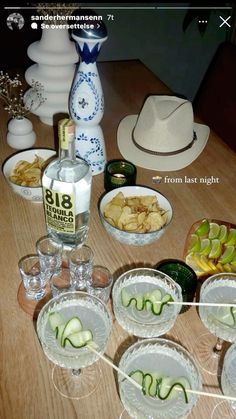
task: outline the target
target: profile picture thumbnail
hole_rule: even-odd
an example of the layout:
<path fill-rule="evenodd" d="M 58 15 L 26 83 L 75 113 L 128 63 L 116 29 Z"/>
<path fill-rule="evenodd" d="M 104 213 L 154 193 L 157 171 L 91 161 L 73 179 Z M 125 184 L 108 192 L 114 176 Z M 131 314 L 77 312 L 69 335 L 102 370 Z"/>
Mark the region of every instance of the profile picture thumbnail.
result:
<path fill-rule="evenodd" d="M 7 25 L 10 30 L 20 30 L 24 25 L 24 19 L 22 15 L 18 13 L 11 13 L 7 18 L 7 22 L 6 20 Z"/>

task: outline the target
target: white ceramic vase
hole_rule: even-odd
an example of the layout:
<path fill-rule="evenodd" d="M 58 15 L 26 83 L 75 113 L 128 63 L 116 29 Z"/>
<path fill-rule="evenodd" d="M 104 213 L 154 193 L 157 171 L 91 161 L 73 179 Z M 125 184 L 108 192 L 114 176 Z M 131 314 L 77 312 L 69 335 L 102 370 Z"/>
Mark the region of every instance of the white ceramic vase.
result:
<path fill-rule="evenodd" d="M 78 56 L 74 42 L 69 40 L 69 34 L 67 29 L 58 29 L 50 27 L 43 29 L 41 39 L 35 42 L 28 47 L 27 53 L 30 59 L 36 63 L 27 69 L 25 76 L 27 83 L 32 86 L 32 80 L 39 81 L 43 86 L 44 90 L 43 95 L 46 99 L 43 104 L 37 107 L 37 101 L 33 98 L 35 105 L 31 111 L 38 116 L 42 122 L 49 125 L 53 125 L 54 121 L 54 115 L 62 113 L 68 113 L 68 102 L 69 94 L 75 70 L 75 64 L 78 60 Z M 30 88 L 26 94 L 26 98 L 29 99 L 31 92 Z"/>
<path fill-rule="evenodd" d="M 11 119 L 8 124 L 7 141 L 8 145 L 13 148 L 16 149 L 27 149 L 32 147 L 35 143 L 36 139 L 36 135 L 33 129 L 33 126 L 31 122 L 28 118 L 24 117 L 17 117 Z"/>
<path fill-rule="evenodd" d="M 69 106 L 70 114 L 74 121 L 76 126 L 76 155 L 87 161 L 91 168 L 93 176 L 103 172 L 106 162 L 106 152 L 103 134 L 102 130 L 99 124 L 104 114 L 104 98 L 99 75 L 97 68 L 96 61 L 98 55 L 102 44 L 107 38 L 107 36 L 101 38 L 97 37 L 91 38 L 84 38 L 72 33 L 72 38 L 76 41 L 77 49 L 80 55 L 81 60 L 74 78 L 70 93 Z"/>

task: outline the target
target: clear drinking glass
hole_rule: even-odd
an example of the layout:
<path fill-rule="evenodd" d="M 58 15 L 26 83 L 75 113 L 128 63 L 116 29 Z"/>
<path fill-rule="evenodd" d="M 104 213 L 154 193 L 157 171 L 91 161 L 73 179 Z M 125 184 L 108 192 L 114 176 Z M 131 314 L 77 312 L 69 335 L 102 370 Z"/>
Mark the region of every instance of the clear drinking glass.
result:
<path fill-rule="evenodd" d="M 221 375 L 221 388 L 224 395 L 226 396 L 235 398 L 234 400 L 223 401 L 217 404 L 213 410 L 211 417 L 212 419 L 223 418 L 229 418 L 235 419 L 236 416 L 236 344 L 232 344 L 229 348 L 224 356 L 223 367 Z"/>
<path fill-rule="evenodd" d="M 36 250 L 39 258 L 41 269 L 47 276 L 49 278 L 51 274 L 60 270 L 62 265 L 62 256 L 63 246 L 62 242 L 55 240 L 48 235 L 40 238 L 36 243 Z"/>
<path fill-rule="evenodd" d="M 87 285 L 91 280 L 92 271 L 94 255 L 92 249 L 86 245 L 81 246 L 73 248 L 69 254 L 69 268 L 70 268 L 73 285 L 76 290 L 82 290 L 86 289 Z"/>
<path fill-rule="evenodd" d="M 210 333 L 206 333 L 200 336 L 195 343 L 194 350 L 196 352 L 196 356 L 202 368 L 212 375 L 219 373 L 219 360 L 222 353 L 222 348 L 224 341 L 232 342 L 236 342 L 236 273 L 218 273 L 208 278 L 201 287 L 200 294 L 200 302 L 205 304 L 199 307 L 199 314 L 203 323 Z"/>
<path fill-rule="evenodd" d="M 230 347 L 226 353 L 224 360 L 222 373 L 221 378 L 221 386 L 223 393 L 227 396 L 229 396 L 236 397 L 236 344 L 235 344 Z M 230 401 L 231 406 L 234 411 L 235 417 L 236 415 L 236 401 Z"/>
<path fill-rule="evenodd" d="M 99 359 L 99 355 L 104 353 L 111 329 L 112 322 L 110 314 L 105 304 L 95 297 L 80 291 L 62 293 L 44 305 L 39 314 L 37 321 L 37 331 L 42 347 L 47 358 L 55 364 L 52 374 L 53 383 L 57 391 L 64 397 L 75 399 L 79 399 L 87 396 L 94 392 L 98 386 L 101 378 L 101 372 L 99 367 L 96 363 Z M 63 320 L 63 324 L 67 324 L 69 320 L 75 317 L 79 318 L 84 330 L 89 330 L 92 334 L 92 339 L 93 343 L 78 348 L 66 344 L 64 348 L 56 335 L 52 329 L 49 322 L 49 316 L 52 312 L 58 314 Z"/>
<path fill-rule="evenodd" d="M 113 277 L 111 273 L 107 268 L 103 266 L 95 265 L 92 270 L 92 273 L 90 281 L 88 283 L 87 288 L 87 292 L 91 295 L 93 295 L 102 300 L 105 304 L 108 302 L 110 295 L 113 282 Z"/>
<path fill-rule="evenodd" d="M 127 374 L 138 370 L 148 374 L 154 374 L 158 377 L 169 377 L 174 380 L 183 377 L 187 380 L 190 385 L 191 390 L 201 390 L 201 377 L 197 366 L 192 356 L 180 345 L 166 339 L 156 338 L 158 339 L 147 339 L 139 341 L 128 348 L 121 358 L 119 368 Z M 144 395 L 141 389 L 137 388 L 120 373 L 118 373 L 118 378 L 120 397 L 123 404 L 130 417 L 134 418 L 151 419 L 182 418 L 188 415 L 197 402 L 198 398 L 196 394 L 187 392 L 188 402 L 186 403 L 182 391 L 177 391 L 174 397 L 169 397 L 165 400 L 162 400 L 157 396 Z"/>
<path fill-rule="evenodd" d="M 51 275 L 49 282 L 53 297 L 65 292 L 73 291 L 72 281 L 71 276 L 70 270 L 68 268 L 64 268 L 59 271 L 60 272 L 55 272 L 55 273 Z"/>
<path fill-rule="evenodd" d="M 18 265 L 24 286 L 25 290 L 26 297 L 31 300 L 39 300 L 43 298 L 46 293 L 46 288 L 47 278 L 45 274 L 41 269 L 39 258 L 37 255 L 27 255 L 20 259 Z"/>
<path fill-rule="evenodd" d="M 115 316 L 119 324 L 129 333 L 139 337 L 147 338 L 160 336 L 170 330 L 174 324 L 177 317 L 181 309 L 182 296 L 181 287 L 172 279 L 162 272 L 149 268 L 137 268 L 126 272 L 119 277 L 115 282 L 113 287 L 112 294 L 113 307 Z M 144 305 L 143 309 L 138 309 L 132 302 L 126 307 L 122 302 L 122 297 L 124 290 L 134 299 L 146 296 L 155 290 L 159 290 L 162 297 L 168 293 L 176 304 L 165 304 L 160 314 L 154 314 L 151 305 Z"/>

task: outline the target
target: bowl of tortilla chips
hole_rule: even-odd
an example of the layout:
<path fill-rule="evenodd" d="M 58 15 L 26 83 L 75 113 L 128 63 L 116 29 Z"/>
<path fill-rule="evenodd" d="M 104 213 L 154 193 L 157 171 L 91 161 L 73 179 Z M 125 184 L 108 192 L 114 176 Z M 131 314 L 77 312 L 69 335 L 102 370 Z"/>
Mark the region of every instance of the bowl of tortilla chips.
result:
<path fill-rule="evenodd" d="M 56 151 L 51 149 L 37 148 L 18 152 L 10 156 L 4 163 L 2 169 L 5 179 L 13 191 L 25 199 L 34 202 L 42 202 L 43 198 L 42 188 L 41 183 L 42 173 L 44 169 L 49 162 L 51 158 L 55 157 Z"/>
<path fill-rule="evenodd" d="M 145 186 L 126 186 L 114 189 L 104 194 L 100 199 L 98 204 L 98 208 L 101 221 L 107 232 L 115 239 L 124 244 L 137 246 L 141 246 L 149 244 L 155 241 L 161 237 L 170 223 L 172 218 L 173 213 L 171 204 L 165 196 L 153 189 Z"/>

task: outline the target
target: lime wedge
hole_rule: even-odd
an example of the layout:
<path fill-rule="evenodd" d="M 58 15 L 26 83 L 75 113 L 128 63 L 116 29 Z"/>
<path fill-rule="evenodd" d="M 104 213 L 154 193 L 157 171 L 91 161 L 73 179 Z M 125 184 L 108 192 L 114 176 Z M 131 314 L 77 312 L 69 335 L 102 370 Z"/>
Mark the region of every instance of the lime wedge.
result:
<path fill-rule="evenodd" d="M 213 239 L 211 243 L 212 244 L 210 253 L 209 253 L 208 257 L 211 258 L 219 258 L 221 254 L 222 249 L 221 248 L 221 243 L 219 239 Z"/>
<path fill-rule="evenodd" d="M 203 255 L 207 256 L 210 252 L 212 247 L 211 242 L 212 241 L 208 238 L 204 238 L 206 239 L 202 239 L 201 241 L 200 254 Z"/>
<path fill-rule="evenodd" d="M 203 219 L 200 225 L 199 225 L 195 231 L 195 235 L 196 234 L 200 236 L 207 235 L 209 233 L 210 225 L 208 219 L 204 219 L 204 221 Z"/>
<path fill-rule="evenodd" d="M 209 239 L 216 239 L 218 237 L 220 230 L 220 225 L 216 223 L 212 222 L 210 223 L 209 236 L 208 234 Z"/>
<path fill-rule="evenodd" d="M 233 245 L 233 247 L 236 243 L 236 229 L 232 228 L 228 230 L 230 231 L 229 232 L 228 236 L 227 241 L 225 244 L 226 246 L 230 246 Z"/>
<path fill-rule="evenodd" d="M 221 243 L 225 243 L 227 239 L 228 235 L 228 230 L 226 226 L 227 225 L 222 224 L 221 226 L 220 224 L 220 229 L 219 233 L 218 238 L 219 239 Z"/>
<path fill-rule="evenodd" d="M 191 238 L 189 249 L 190 252 L 198 252 L 200 250 L 201 246 L 201 242 L 199 236 L 197 234 L 193 234 L 192 233 Z"/>
<path fill-rule="evenodd" d="M 227 246 L 224 252 L 221 256 L 219 260 L 220 263 L 224 265 L 224 264 L 229 263 L 234 259 L 235 255 L 235 247 L 231 245 L 232 246 Z"/>

